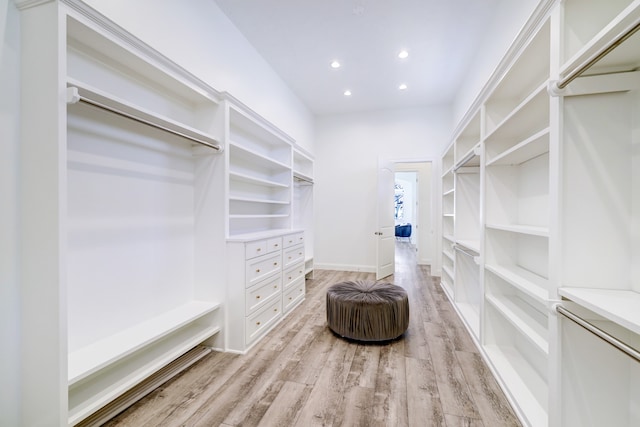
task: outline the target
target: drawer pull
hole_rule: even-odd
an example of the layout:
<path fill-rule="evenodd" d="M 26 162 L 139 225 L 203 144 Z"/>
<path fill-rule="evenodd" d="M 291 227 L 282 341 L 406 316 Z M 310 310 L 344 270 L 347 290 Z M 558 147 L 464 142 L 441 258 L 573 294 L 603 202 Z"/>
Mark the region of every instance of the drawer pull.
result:
<path fill-rule="evenodd" d="M 256 251 L 259 252 L 261 251 L 261 248 L 257 248 Z"/>
<path fill-rule="evenodd" d="M 302 255 L 302 252 L 299 252 L 299 255 Z"/>
<path fill-rule="evenodd" d="M 277 289 L 279 287 L 276 285 L 274 285 L 274 289 Z"/>
<path fill-rule="evenodd" d="M 274 308 L 274 312 L 277 312 L 279 310 L 276 308 Z"/>
<path fill-rule="evenodd" d="M 291 280 L 292 278 L 292 276 L 289 276 L 288 279 Z"/>
<path fill-rule="evenodd" d="M 276 266 L 279 264 L 276 262 L 274 262 L 273 265 Z"/>
<path fill-rule="evenodd" d="M 274 246 L 277 247 L 280 245 L 276 243 Z"/>
<path fill-rule="evenodd" d="M 262 296 L 258 295 L 257 294 L 256 299 L 260 299 L 261 297 Z"/>
<path fill-rule="evenodd" d="M 292 259 L 292 257 L 290 255 L 288 259 Z"/>
<path fill-rule="evenodd" d="M 305 238 L 301 237 L 298 239 L 302 240 Z"/>
<path fill-rule="evenodd" d="M 255 323 L 257 324 L 255 325 L 259 325 L 258 326 L 262 323 L 259 321 Z"/>
<path fill-rule="evenodd" d="M 289 296 L 289 300 L 292 300 L 294 298 L 290 297 Z"/>
<path fill-rule="evenodd" d="M 259 273 L 260 271 L 260 269 L 256 269 L 256 273 Z"/>

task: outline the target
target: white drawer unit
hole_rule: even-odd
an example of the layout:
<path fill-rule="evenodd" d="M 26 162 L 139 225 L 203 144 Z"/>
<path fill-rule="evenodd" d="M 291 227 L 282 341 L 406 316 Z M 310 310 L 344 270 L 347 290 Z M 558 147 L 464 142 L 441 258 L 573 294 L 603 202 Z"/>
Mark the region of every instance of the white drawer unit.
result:
<path fill-rule="evenodd" d="M 304 242 L 304 232 L 301 232 L 293 234 L 284 237 L 283 240 L 283 247 L 286 248 L 296 245 L 305 243 Z"/>
<path fill-rule="evenodd" d="M 305 281 L 304 277 L 301 277 L 285 290 L 283 296 L 283 307 L 284 313 L 287 313 L 300 303 L 304 299 L 305 291 Z"/>
<path fill-rule="evenodd" d="M 272 326 L 276 324 L 280 319 L 282 315 L 282 303 L 281 299 L 277 298 L 263 309 L 246 319 L 246 328 L 245 332 L 248 344 L 252 343 L 264 333 Z"/>
<path fill-rule="evenodd" d="M 294 246 L 284 249 L 283 254 L 283 265 L 285 269 L 299 263 L 304 262 L 304 247 L 303 243 L 298 245 Z"/>
<path fill-rule="evenodd" d="M 246 287 L 249 287 L 274 274 L 282 270 L 281 261 L 281 254 L 279 251 L 246 261 Z"/>
<path fill-rule="evenodd" d="M 275 276 L 257 284 L 248 289 L 247 288 L 245 303 L 246 303 L 245 310 L 247 315 L 251 315 L 275 298 L 276 299 L 281 293 L 282 281 L 280 273 Z"/>
<path fill-rule="evenodd" d="M 291 310 L 303 300 L 305 294 L 304 279 L 304 232 L 293 230 L 280 230 L 235 236 L 227 241 L 227 291 L 226 328 L 224 334 L 225 347 L 227 351 L 244 353 L 282 319 L 283 313 Z M 286 285 L 286 296 L 283 294 Z"/>
<path fill-rule="evenodd" d="M 286 289 L 298 279 L 304 277 L 305 271 L 305 267 L 303 262 L 292 267 L 288 267 L 283 273 L 283 279 L 282 277 L 283 285 L 283 289 Z"/>

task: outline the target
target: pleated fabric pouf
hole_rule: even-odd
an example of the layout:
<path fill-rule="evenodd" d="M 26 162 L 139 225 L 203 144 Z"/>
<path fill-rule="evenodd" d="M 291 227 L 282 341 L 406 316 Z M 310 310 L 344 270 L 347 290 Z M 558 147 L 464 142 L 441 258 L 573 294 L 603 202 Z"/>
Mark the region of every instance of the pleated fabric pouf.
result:
<path fill-rule="evenodd" d="M 361 341 L 382 341 L 394 339 L 402 335 L 409 326 L 409 307 L 407 293 L 402 287 L 388 283 L 357 280 L 338 283 L 331 286 L 327 291 L 326 300 L 327 322 L 330 329 L 340 336 Z"/>

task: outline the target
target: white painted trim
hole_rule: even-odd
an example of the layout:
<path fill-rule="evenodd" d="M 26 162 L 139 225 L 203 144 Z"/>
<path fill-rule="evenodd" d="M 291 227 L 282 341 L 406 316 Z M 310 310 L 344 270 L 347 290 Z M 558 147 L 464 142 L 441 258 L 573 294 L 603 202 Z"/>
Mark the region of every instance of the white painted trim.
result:
<path fill-rule="evenodd" d="M 53 1 L 55 0 L 13 0 L 14 3 L 17 9 L 21 10 L 20 11 L 45 4 Z"/>
<path fill-rule="evenodd" d="M 376 266 L 349 265 L 345 264 L 314 264 L 314 270 L 325 270 L 340 271 L 359 272 L 376 273 Z"/>

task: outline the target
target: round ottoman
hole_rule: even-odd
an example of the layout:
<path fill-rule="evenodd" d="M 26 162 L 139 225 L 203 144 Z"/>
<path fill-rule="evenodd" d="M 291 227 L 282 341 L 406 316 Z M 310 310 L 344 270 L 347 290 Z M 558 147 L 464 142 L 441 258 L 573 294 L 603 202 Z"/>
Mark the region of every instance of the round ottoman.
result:
<path fill-rule="evenodd" d="M 330 329 L 340 336 L 361 341 L 381 341 L 395 339 L 404 333 L 408 327 L 409 321 L 409 312 L 408 297 L 406 291 L 399 286 L 388 283 L 356 280 L 338 283 L 331 286 L 327 291 L 326 300 L 327 322 Z"/>

